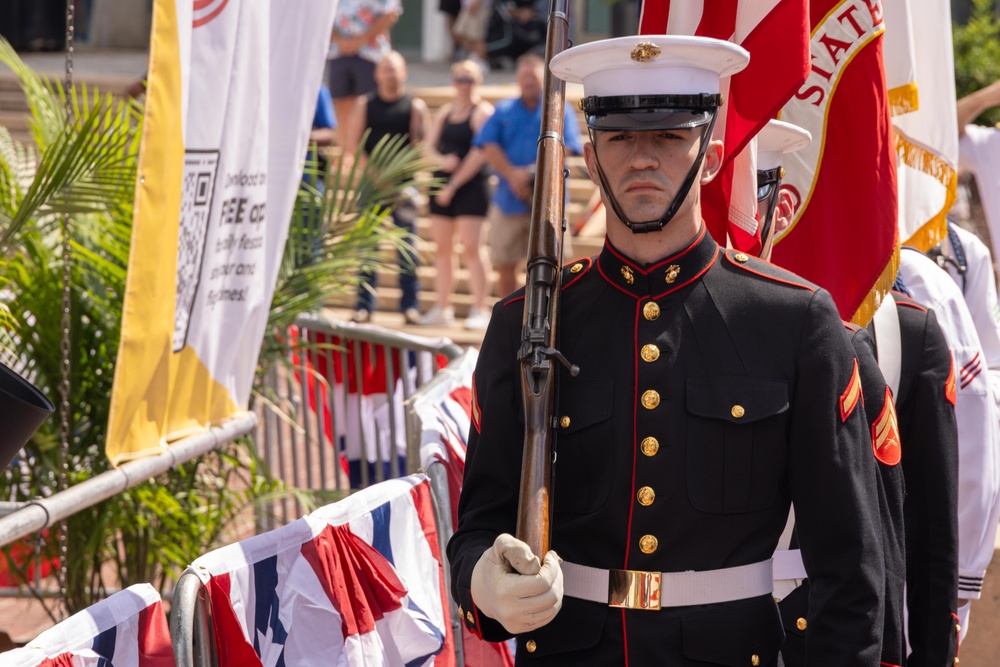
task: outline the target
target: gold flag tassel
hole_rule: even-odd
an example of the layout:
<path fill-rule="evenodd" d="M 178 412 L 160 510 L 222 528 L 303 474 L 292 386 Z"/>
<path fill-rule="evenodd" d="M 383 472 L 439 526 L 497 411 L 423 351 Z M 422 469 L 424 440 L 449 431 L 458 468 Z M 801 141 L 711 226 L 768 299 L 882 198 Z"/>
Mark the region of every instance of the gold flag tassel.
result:
<path fill-rule="evenodd" d="M 865 327 L 872 319 L 876 311 L 890 291 L 898 273 L 900 258 L 900 246 L 897 242 L 886 266 L 865 298 L 852 317 L 851 322 L 858 326 Z"/>

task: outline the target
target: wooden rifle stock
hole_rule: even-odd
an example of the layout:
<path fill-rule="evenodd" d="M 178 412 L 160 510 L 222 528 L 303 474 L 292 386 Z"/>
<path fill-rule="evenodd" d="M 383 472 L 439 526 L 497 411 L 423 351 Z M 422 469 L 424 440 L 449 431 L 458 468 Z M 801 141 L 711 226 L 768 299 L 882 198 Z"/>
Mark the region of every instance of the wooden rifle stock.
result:
<path fill-rule="evenodd" d="M 565 192 L 563 139 L 565 83 L 550 73 L 549 64 L 554 56 L 566 48 L 568 37 L 568 0 L 551 0 L 547 29 L 541 132 L 539 139 L 528 248 L 526 294 L 519 359 L 525 426 L 525 432 L 516 537 L 527 543 L 540 559 L 549 550 L 552 449 L 554 427 L 553 416 L 557 371 L 554 362 L 569 363 L 554 349 L 561 283 L 561 255 L 563 240 L 564 196 Z"/>

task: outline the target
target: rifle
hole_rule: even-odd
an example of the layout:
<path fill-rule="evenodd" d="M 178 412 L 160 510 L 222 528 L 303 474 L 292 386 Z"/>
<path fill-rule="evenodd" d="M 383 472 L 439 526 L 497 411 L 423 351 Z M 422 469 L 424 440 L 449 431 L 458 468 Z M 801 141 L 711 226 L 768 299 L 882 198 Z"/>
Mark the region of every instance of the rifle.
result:
<path fill-rule="evenodd" d="M 540 559 L 549 550 L 552 455 L 555 423 L 553 415 L 557 372 L 553 359 L 565 365 L 574 377 L 579 371 L 555 347 L 561 277 L 561 255 L 563 244 L 565 183 L 563 133 L 565 83 L 550 73 L 549 64 L 554 56 L 566 48 L 568 37 L 568 0 L 551 0 L 547 25 L 541 133 L 539 138 L 528 248 L 526 296 L 520 349 L 518 353 L 525 424 L 525 432 L 516 534 L 517 538 L 527 543 Z"/>

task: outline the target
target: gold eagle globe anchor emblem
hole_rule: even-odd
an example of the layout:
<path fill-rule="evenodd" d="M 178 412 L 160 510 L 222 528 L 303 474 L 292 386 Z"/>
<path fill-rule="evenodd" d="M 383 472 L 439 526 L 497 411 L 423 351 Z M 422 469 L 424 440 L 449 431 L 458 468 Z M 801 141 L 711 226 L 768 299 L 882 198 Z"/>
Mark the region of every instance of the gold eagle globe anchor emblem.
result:
<path fill-rule="evenodd" d="M 653 43 L 649 42 L 640 42 L 631 52 L 631 59 L 637 62 L 643 63 L 654 59 L 660 55 L 661 51 L 659 47 Z"/>

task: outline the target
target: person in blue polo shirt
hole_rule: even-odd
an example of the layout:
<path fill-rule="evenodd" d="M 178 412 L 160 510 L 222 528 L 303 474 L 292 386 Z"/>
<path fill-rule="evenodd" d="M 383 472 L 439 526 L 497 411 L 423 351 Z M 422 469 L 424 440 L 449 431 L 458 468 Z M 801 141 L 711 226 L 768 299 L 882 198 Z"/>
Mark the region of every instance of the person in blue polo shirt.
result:
<path fill-rule="evenodd" d="M 499 101 L 494 114 L 482 128 L 472 143 L 483 149 L 489 163 L 499 178 L 489 214 L 490 230 L 488 239 L 493 265 L 498 274 L 498 295 L 506 295 L 517 289 L 516 272 L 518 264 L 526 259 L 537 144 L 541 126 L 541 96 L 545 63 L 542 58 L 532 52 L 518 58 L 516 65 L 516 80 L 520 89 L 520 97 Z M 577 117 L 570 105 L 565 105 L 564 141 L 567 153 L 582 154 L 583 148 Z M 565 254 L 571 250 L 567 233 Z"/>

